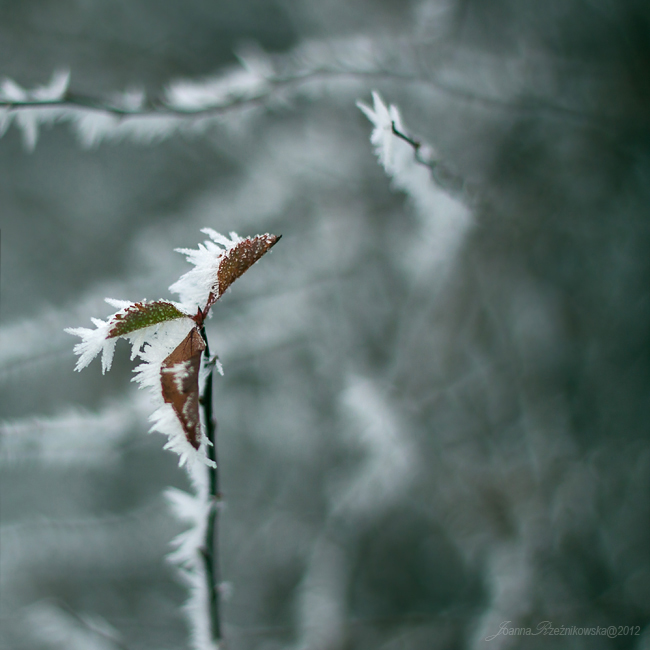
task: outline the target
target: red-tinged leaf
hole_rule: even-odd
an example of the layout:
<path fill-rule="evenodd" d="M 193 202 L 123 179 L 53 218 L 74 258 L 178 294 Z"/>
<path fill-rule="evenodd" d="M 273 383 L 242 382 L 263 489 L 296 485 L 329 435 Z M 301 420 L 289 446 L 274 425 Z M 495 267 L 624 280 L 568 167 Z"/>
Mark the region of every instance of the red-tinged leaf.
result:
<path fill-rule="evenodd" d="M 216 302 L 225 292 L 229 286 L 268 251 L 282 237 L 269 234 L 265 234 L 250 238 L 246 238 L 224 253 L 219 264 L 216 281 L 211 290 L 204 312 Z"/>
<path fill-rule="evenodd" d="M 199 388 L 199 375 L 201 356 L 206 347 L 205 342 L 197 328 L 193 328 L 186 337 L 163 362 L 161 368 L 161 383 L 164 402 L 171 404 L 182 426 L 188 441 L 197 450 L 200 445 Z"/>
<path fill-rule="evenodd" d="M 149 303 L 144 301 L 135 303 L 113 317 L 113 325 L 108 333 L 107 338 L 113 338 L 128 334 L 133 331 L 147 327 L 155 324 L 188 316 L 179 310 L 171 303 L 164 301 L 157 301 Z"/>

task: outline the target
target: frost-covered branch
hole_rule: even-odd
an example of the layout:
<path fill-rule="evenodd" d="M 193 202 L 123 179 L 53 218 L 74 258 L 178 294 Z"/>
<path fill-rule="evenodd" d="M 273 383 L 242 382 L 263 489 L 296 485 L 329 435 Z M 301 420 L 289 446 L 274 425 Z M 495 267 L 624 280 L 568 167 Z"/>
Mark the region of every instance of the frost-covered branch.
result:
<path fill-rule="evenodd" d="M 69 91 L 70 72 L 56 72 L 48 85 L 28 90 L 7 78 L 0 86 L 0 137 L 13 123 L 21 130 L 25 146 L 30 151 L 36 147 L 40 126 L 49 126 L 57 122 L 68 122 L 84 147 L 91 148 L 106 140 L 128 139 L 145 143 L 162 140 L 180 132 L 203 132 L 205 128 L 224 115 L 267 105 L 276 99 L 285 103 L 288 94 L 299 92 L 305 85 L 334 79 L 375 78 L 396 78 L 414 81 L 413 75 L 405 75 L 381 69 L 328 68 L 319 66 L 302 70 L 278 73 L 264 60 L 254 61 L 202 82 L 182 80 L 170 84 L 159 99 L 148 100 L 143 92 L 133 91 L 120 94 L 110 100 Z"/>
<path fill-rule="evenodd" d="M 360 102 L 356 104 L 375 126 L 371 139 L 375 147 L 375 151 L 386 171 L 402 189 L 412 188 L 419 182 L 409 170 L 411 166 L 404 156 L 406 150 L 398 145 L 397 140 L 412 147 L 412 157 L 414 161 L 430 170 L 434 181 L 442 190 L 452 193 L 461 193 L 465 187 L 464 179 L 451 169 L 448 164 L 442 161 L 433 147 L 407 134 L 402 124 L 398 109 L 394 105 L 386 106 L 377 92 L 373 92 L 373 109 Z"/>
<path fill-rule="evenodd" d="M 169 288 L 181 298 L 180 303 L 165 300 L 132 302 L 107 299 L 118 310 L 105 321 L 92 319 L 96 329 L 70 328 L 65 331 L 82 339 L 73 349 L 79 356 L 76 369 L 81 370 L 101 353 L 103 372 L 110 369 L 117 338 L 127 339 L 132 345 L 132 358 L 139 357 L 143 362 L 135 369 L 137 382 L 151 390 L 157 409 L 150 418 L 154 423 L 152 428 L 168 436 L 167 448 L 178 454 L 180 464 L 185 465 L 194 489 L 193 494 L 171 489 L 167 494 L 178 518 L 189 522 L 191 527 L 174 540 L 176 549 L 171 556 L 188 585 L 191 594 L 186 606 L 190 621 L 193 645 L 198 650 L 217 649 L 222 639 L 219 605 L 219 567 L 216 531 L 219 502 L 216 444 L 216 426 L 212 411 L 212 377 L 214 369 L 222 372 L 218 359 L 210 357 L 204 323 L 214 305 L 224 294 L 230 285 L 276 244 L 280 237 L 268 234 L 242 239 L 235 232 L 226 237 L 209 228 L 205 228 L 208 239 L 196 249 L 178 249 L 194 266 Z"/>
<path fill-rule="evenodd" d="M 468 197 L 461 178 L 449 171 L 449 167 L 442 162 L 434 147 L 408 136 L 397 107 L 385 104 L 377 92 L 373 92 L 373 107 L 358 101 L 357 105 L 372 123 L 374 127 L 370 138 L 379 161 L 396 188 L 404 192 L 410 197 L 421 225 L 421 233 L 417 239 L 418 247 L 407 256 L 418 274 L 435 265 L 439 267 L 437 277 L 441 280 L 473 221 L 467 202 Z M 438 173 L 442 168 L 446 174 Z"/>
<path fill-rule="evenodd" d="M 414 157 L 417 162 L 429 168 L 436 183 L 442 188 L 451 192 L 461 192 L 465 187 L 464 179 L 450 168 L 447 164 L 436 158 L 432 150 L 425 145 L 420 141 L 404 133 L 397 128 L 395 121 L 391 121 L 392 134 L 409 144 L 414 149 Z"/>
<path fill-rule="evenodd" d="M 271 56 L 256 48 L 237 54 L 241 65 L 225 69 L 215 76 L 201 80 L 181 80 L 170 83 L 158 98 L 149 99 L 143 91 L 132 90 L 104 98 L 70 90 L 70 74 L 66 71 L 55 72 L 49 83 L 30 90 L 7 78 L 0 85 L 0 137 L 13 123 L 21 130 L 26 149 L 33 150 L 37 142 L 40 127 L 67 121 L 84 147 L 94 147 L 105 141 L 131 140 L 146 143 L 163 140 L 179 132 L 199 133 L 228 115 L 238 115 L 248 110 L 271 105 L 281 105 L 301 95 L 310 96 L 320 83 L 384 80 L 418 84 L 467 104 L 474 104 L 490 109 L 513 111 L 541 111 L 566 119 L 576 119 L 602 125 L 604 120 L 540 99 L 522 106 L 501 96 L 463 88 L 445 78 L 444 70 L 418 72 L 413 60 L 418 44 L 411 41 L 358 38 L 328 42 L 311 41 L 304 43 L 288 54 Z"/>

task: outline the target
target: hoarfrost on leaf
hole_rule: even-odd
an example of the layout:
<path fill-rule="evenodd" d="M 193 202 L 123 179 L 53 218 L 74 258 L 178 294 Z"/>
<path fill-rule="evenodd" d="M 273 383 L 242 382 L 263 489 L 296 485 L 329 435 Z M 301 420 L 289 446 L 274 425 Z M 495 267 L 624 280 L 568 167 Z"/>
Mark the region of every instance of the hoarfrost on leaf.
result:
<path fill-rule="evenodd" d="M 102 372 L 104 373 L 111 368 L 114 349 L 116 341 L 108 338 L 108 333 L 110 329 L 111 325 L 110 321 L 103 321 L 99 319 L 92 318 L 91 320 L 97 329 L 92 330 L 88 328 L 66 328 L 64 331 L 69 334 L 80 337 L 82 339 L 80 343 L 76 344 L 73 349 L 75 354 L 80 355 L 74 370 L 79 371 L 88 366 L 93 359 L 102 351 Z"/>
<path fill-rule="evenodd" d="M 186 313 L 182 311 L 172 303 L 160 300 L 149 303 L 145 301 L 129 304 L 116 301 L 112 304 L 120 304 L 120 311 L 112 317 L 112 327 L 109 333 L 109 337 L 116 337 L 123 336 L 140 329 L 163 322 L 175 319 L 189 317 Z"/>
<path fill-rule="evenodd" d="M 279 240 L 278 236 L 267 234 L 243 239 L 234 232 L 230 232 L 230 238 L 224 236 L 210 228 L 206 228 L 201 230 L 211 238 L 198 245 L 198 249 L 175 249 L 180 253 L 185 254 L 187 261 L 193 264 L 194 268 L 187 272 L 175 283 L 169 287 L 170 291 L 180 295 L 181 303 L 186 311 L 192 312 L 199 308 L 205 313 L 224 293 L 229 286 L 269 250 Z"/>
<path fill-rule="evenodd" d="M 216 356 L 209 361 L 203 358 L 207 347 L 203 325 L 210 308 L 231 284 L 266 253 L 280 238 L 269 234 L 243 239 L 233 232 L 227 238 L 208 227 L 204 231 L 210 238 L 196 249 L 179 249 L 194 266 L 169 289 L 181 295 L 182 304 L 161 300 L 150 303 L 106 299 L 117 311 L 105 321 L 92 319 L 97 329 L 71 328 L 64 330 L 83 339 L 73 349 L 80 357 L 76 370 L 86 367 L 99 352 L 103 352 L 103 371 L 110 368 L 115 343 L 118 338 L 126 338 L 132 344 L 132 358 L 139 357 L 142 362 L 135 368 L 133 380 L 150 389 L 156 409 L 150 417 L 151 429 L 167 435 L 168 440 L 164 447 L 179 455 L 179 465 L 185 465 L 195 490 L 195 495 L 173 491 L 168 494 L 179 517 L 190 522 L 190 528 L 175 539 L 176 550 L 171 556 L 189 587 L 190 595 L 185 607 L 192 624 L 192 643 L 196 649 L 218 648 L 212 623 L 211 604 L 215 602 L 213 559 L 206 552 L 206 530 L 217 507 L 216 479 L 208 480 L 207 467 L 216 469 L 216 461 L 208 456 L 207 450 L 215 444 L 209 437 L 213 427 L 209 408 L 205 409 L 207 436 L 203 429 L 200 412 L 200 392 L 214 366 L 223 375 L 223 370 Z"/>
<path fill-rule="evenodd" d="M 199 244 L 197 249 L 174 249 L 178 252 L 185 255 L 188 262 L 194 265 L 194 268 L 187 272 L 169 287 L 170 292 L 180 295 L 181 304 L 190 312 L 202 307 L 207 304 L 209 296 L 215 283 L 220 262 L 224 254 L 235 247 L 242 239 L 232 231 L 230 239 L 209 228 L 205 228 L 200 231 L 210 236 L 210 240 L 205 240 L 203 244 Z"/>
<path fill-rule="evenodd" d="M 195 449 L 199 449 L 201 438 L 201 428 L 199 412 L 199 376 L 202 354 L 206 348 L 206 344 L 197 328 L 193 328 L 183 340 L 161 363 L 160 378 L 163 398 L 166 404 L 171 404 L 182 426 L 188 441 Z"/>
<path fill-rule="evenodd" d="M 66 328 L 65 332 L 83 339 L 74 348 L 74 353 L 80 356 L 74 369 L 79 371 L 86 367 L 102 351 L 102 373 L 110 370 L 117 338 L 127 338 L 132 346 L 132 360 L 137 355 L 138 351 L 149 339 L 153 331 L 149 328 L 158 328 L 164 323 L 173 320 L 183 319 L 192 323 L 189 315 L 181 311 L 173 303 L 165 301 L 156 301 L 152 303 L 141 302 L 135 303 L 107 298 L 106 302 L 120 309 L 105 321 L 94 318 L 90 318 L 97 329 L 81 328 Z"/>

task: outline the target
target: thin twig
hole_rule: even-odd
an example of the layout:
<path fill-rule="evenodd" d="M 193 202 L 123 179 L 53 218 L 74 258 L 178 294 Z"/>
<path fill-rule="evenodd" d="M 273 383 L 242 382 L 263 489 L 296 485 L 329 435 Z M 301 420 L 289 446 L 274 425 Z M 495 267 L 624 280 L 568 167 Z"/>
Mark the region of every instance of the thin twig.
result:
<path fill-rule="evenodd" d="M 284 77 L 280 76 L 266 78 L 261 92 L 253 95 L 231 96 L 227 101 L 198 108 L 180 108 L 172 105 L 163 100 L 151 101 L 138 108 L 129 108 L 108 102 L 100 98 L 68 91 L 61 99 L 43 100 L 0 100 L 0 107 L 12 110 L 27 108 L 35 109 L 42 108 L 63 107 L 85 109 L 111 114 L 119 117 L 140 116 L 166 116 L 187 117 L 226 113 L 247 106 L 263 105 L 275 91 L 285 88 L 323 79 L 340 77 L 347 78 L 383 78 L 427 83 L 428 81 L 417 76 L 381 71 L 332 70 L 319 68 L 308 72 Z"/>
<path fill-rule="evenodd" d="M 413 138 L 398 130 L 394 121 L 391 121 L 392 133 L 413 147 L 416 161 L 430 168 L 437 164 L 436 161 L 427 160 L 422 157 L 420 151 L 422 144 L 421 142 Z"/>
<path fill-rule="evenodd" d="M 213 381 L 214 365 L 207 376 L 203 394 L 200 401 L 202 406 L 207 435 L 210 443 L 207 449 L 208 458 L 214 462 L 215 466 L 209 468 L 209 494 L 210 504 L 203 553 L 209 602 L 209 609 L 212 640 L 218 646 L 222 640 L 220 605 L 220 575 L 218 533 L 218 516 L 221 497 L 219 489 L 219 473 L 217 453 L 217 423 L 213 413 Z M 201 329 L 201 334 L 206 344 L 203 358 L 210 359 L 210 354 L 207 336 L 204 325 Z"/>
<path fill-rule="evenodd" d="M 397 137 L 409 144 L 414 150 L 414 159 L 420 164 L 430 169 L 434 180 L 441 188 L 449 192 L 456 193 L 461 193 L 466 188 L 466 184 L 463 178 L 442 161 L 431 158 L 426 158 L 422 156 L 422 142 L 398 130 L 394 121 L 391 121 L 392 133 Z"/>

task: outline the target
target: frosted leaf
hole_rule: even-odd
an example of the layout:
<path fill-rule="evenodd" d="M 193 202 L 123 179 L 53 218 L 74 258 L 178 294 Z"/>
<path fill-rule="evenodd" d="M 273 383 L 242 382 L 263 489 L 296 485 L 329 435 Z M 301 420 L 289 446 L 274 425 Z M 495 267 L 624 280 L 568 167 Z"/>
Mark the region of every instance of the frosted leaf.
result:
<path fill-rule="evenodd" d="M 231 249 L 225 252 L 220 261 L 217 274 L 217 282 L 213 285 L 208 303 L 211 304 L 221 297 L 231 284 L 266 253 L 279 239 L 274 235 L 266 234 L 242 240 Z"/>
<path fill-rule="evenodd" d="M 200 447 L 201 429 L 199 410 L 199 376 L 201 357 L 206 345 L 197 328 L 193 328 L 187 336 L 162 363 L 160 374 L 163 398 L 165 402 L 171 404 L 183 427 L 187 440 L 196 449 Z"/>
<path fill-rule="evenodd" d="M 143 362 L 135 368 L 133 381 L 139 383 L 141 388 L 150 388 L 153 399 L 158 408 L 150 417 L 152 424 L 151 431 L 156 431 L 169 437 L 164 447 L 179 455 L 179 464 L 183 465 L 189 462 L 188 472 L 197 463 L 215 466 L 207 457 L 204 449 L 208 443 L 198 420 L 198 367 L 195 376 L 188 372 L 186 383 L 182 367 L 181 374 L 176 374 L 176 366 L 189 360 L 196 365 L 200 362 L 202 349 L 195 355 L 190 354 L 196 349 L 190 349 L 186 359 L 179 351 L 174 358 L 173 353 L 180 349 L 193 332 L 197 332 L 195 322 L 188 318 L 167 321 L 150 329 L 144 347 L 136 353 Z M 172 369 L 172 374 L 166 390 L 162 390 L 163 370 Z M 179 396 L 175 394 L 173 385 L 177 379 L 183 384 L 182 389 L 187 388 L 186 392 Z M 129 334 L 133 336 L 147 330 L 140 330 Z M 191 378 L 192 390 L 188 390 Z"/>
<path fill-rule="evenodd" d="M 153 423 L 149 431 L 161 433 L 169 437 L 163 448 L 177 454 L 179 458 L 179 466 L 187 465 L 189 472 L 194 465 L 203 465 L 216 468 L 216 463 L 208 458 L 205 451 L 207 444 L 206 437 L 202 433 L 198 450 L 189 442 L 177 415 L 170 404 L 164 404 L 153 413 L 148 419 Z"/>
<path fill-rule="evenodd" d="M 147 331 L 146 345 L 138 351 L 137 356 L 144 362 L 134 369 L 135 376 L 133 380 L 142 386 L 152 388 L 158 403 L 162 404 L 163 400 L 160 388 L 160 372 L 163 361 L 171 354 L 186 337 L 191 330 L 195 329 L 196 325 L 191 318 L 170 320 L 161 325 L 155 326 Z M 134 336 L 135 332 L 128 336 Z"/>
<path fill-rule="evenodd" d="M 66 328 L 65 332 L 79 337 L 83 340 L 72 349 L 79 357 L 75 369 L 79 371 L 86 367 L 102 351 L 102 369 L 104 373 L 111 368 L 116 338 L 127 338 L 132 344 L 132 359 L 140 348 L 154 333 L 153 329 L 162 323 L 174 319 L 183 319 L 192 323 L 188 315 L 180 311 L 172 302 L 160 301 L 150 303 L 142 302 L 136 303 L 106 299 L 108 303 L 121 308 L 106 321 L 91 319 L 97 329 L 79 328 Z"/>
<path fill-rule="evenodd" d="M 179 310 L 176 306 L 169 302 L 160 300 L 150 303 L 144 301 L 126 305 L 120 302 L 121 310 L 112 317 L 112 327 L 108 335 L 110 337 L 116 337 L 123 336 L 137 330 L 162 322 L 179 318 L 187 317 L 187 314 Z"/>
<path fill-rule="evenodd" d="M 278 236 L 266 234 L 244 239 L 231 231 L 229 239 L 208 227 L 201 230 L 211 238 L 199 245 L 198 249 L 175 249 L 186 255 L 187 260 L 196 267 L 186 273 L 175 283 L 169 287 L 170 291 L 180 295 L 182 304 L 186 310 L 192 312 L 198 307 L 205 313 L 223 294 L 230 285 L 259 259 L 279 240 Z"/>
<path fill-rule="evenodd" d="M 207 457 L 204 449 L 208 443 L 202 431 L 199 416 L 199 376 L 201 357 L 205 345 L 192 319 L 171 302 L 137 303 L 107 299 L 110 304 L 120 309 L 106 321 L 91 319 L 97 329 L 79 328 L 67 328 L 67 333 L 81 337 L 82 341 L 75 346 L 74 352 L 80 356 L 75 370 L 82 370 L 102 351 L 102 371 L 110 370 L 115 345 L 118 338 L 126 338 L 132 345 L 132 359 L 137 356 L 144 362 L 135 368 L 134 380 L 142 387 L 150 388 L 155 404 L 159 407 L 149 419 L 154 423 L 151 429 L 167 435 L 169 439 L 164 447 L 178 454 L 181 466 L 189 461 L 191 465 L 199 463 L 215 466 Z M 189 339 L 192 345 L 185 345 Z"/>

